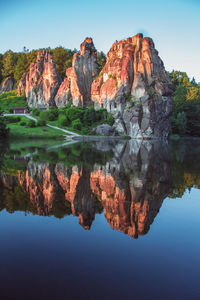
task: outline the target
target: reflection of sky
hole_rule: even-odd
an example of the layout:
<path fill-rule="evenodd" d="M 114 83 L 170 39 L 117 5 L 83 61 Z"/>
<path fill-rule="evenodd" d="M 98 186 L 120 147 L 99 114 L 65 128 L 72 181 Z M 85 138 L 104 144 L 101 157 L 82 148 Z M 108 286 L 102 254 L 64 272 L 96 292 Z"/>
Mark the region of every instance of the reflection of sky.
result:
<path fill-rule="evenodd" d="M 62 219 L 57 219 L 53 217 L 41 217 L 30 214 L 26 216 L 21 212 L 10 214 L 4 211 L 0 213 L 0 242 L 1 270 L 0 275 L 2 299 L 13 298 L 26 299 L 28 298 L 18 295 L 31 295 L 28 299 L 156 299 L 199 299 L 200 292 L 199 285 L 199 276 L 200 262 L 199 258 L 200 248 L 199 234 L 200 228 L 200 203 L 199 199 L 200 191 L 193 188 L 190 193 L 186 192 L 181 199 L 165 199 L 161 208 L 147 234 L 135 240 L 119 231 L 111 229 L 103 214 L 96 215 L 90 231 L 84 230 L 78 223 L 78 217 L 68 216 Z"/>
<path fill-rule="evenodd" d="M 154 39 L 157 48 L 168 70 L 176 69 L 188 72 L 189 76 L 195 76 L 198 81 L 200 81 L 200 63 L 198 50 L 200 46 L 199 32 L 200 26 L 200 0 L 167 0 L 169 1 L 147 0 L 140 1 L 130 0 L 103 0 L 99 1 L 85 0 L 70 1 L 60 0 L 54 1 L 48 0 L 38 1 L 12 0 L 10 1 L 1 1 L 0 6 L 0 33 L 1 39 L 0 52 L 3 52 L 9 48 L 16 51 L 21 51 L 24 45 L 30 49 L 62 45 L 69 48 L 78 48 L 83 39 L 88 35 L 93 37 L 97 49 L 107 52 L 115 40 L 119 40 L 134 35 L 140 31 Z"/>

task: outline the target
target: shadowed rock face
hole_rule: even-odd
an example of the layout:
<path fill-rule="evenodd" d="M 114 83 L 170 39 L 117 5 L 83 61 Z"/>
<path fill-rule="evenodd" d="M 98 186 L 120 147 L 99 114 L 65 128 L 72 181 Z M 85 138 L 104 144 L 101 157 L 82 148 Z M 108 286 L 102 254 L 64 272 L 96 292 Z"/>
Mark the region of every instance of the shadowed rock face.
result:
<path fill-rule="evenodd" d="M 74 54 L 72 63 L 72 67 L 66 70 L 66 77 L 62 83 L 59 89 L 55 99 L 56 105 L 59 107 L 67 105 L 70 100 L 72 99 L 73 105 L 86 107 L 91 103 L 90 98 L 91 100 L 91 86 L 94 79 L 98 74 L 99 70 L 97 62 L 97 52 L 94 46 L 93 42 L 91 38 L 86 38 L 80 46 L 80 51 Z"/>
<path fill-rule="evenodd" d="M 5 78 L 1 84 L 0 87 L 0 94 L 11 91 L 15 89 L 16 89 L 17 85 L 16 87 L 16 83 L 15 79 L 10 76 L 6 78 Z"/>
<path fill-rule="evenodd" d="M 169 130 L 169 119 L 172 109 L 172 91 L 169 78 L 164 68 L 163 62 L 158 55 L 158 53 L 151 38 L 143 38 L 143 34 L 139 34 L 130 38 L 114 43 L 107 55 L 107 61 L 98 78 L 93 81 L 91 92 L 91 97 L 96 108 L 103 107 L 113 114 L 115 118 L 115 126 L 121 134 L 126 134 L 132 137 L 145 139 L 154 138 L 162 139 L 167 137 Z"/>
<path fill-rule="evenodd" d="M 59 163 L 55 164 L 41 163 L 29 161 L 25 172 L 21 171 L 17 171 L 17 177 L 1 173 L 0 178 L 0 182 L 6 190 L 15 190 L 13 187 L 17 182 L 25 194 L 29 196 L 29 200 L 36 213 L 40 215 L 56 215 L 63 216 L 70 213 L 79 217 L 79 223 L 85 229 L 90 229 L 96 213 L 100 213 L 103 207 L 105 217 L 111 227 L 124 233 L 129 235 L 134 238 L 147 233 L 162 204 L 163 201 L 169 192 L 170 176 L 170 169 L 168 151 L 166 145 L 159 145 L 134 141 L 125 143 L 121 142 L 115 145 L 111 142 L 105 142 L 96 142 L 96 146 L 99 150 L 108 151 L 114 148 L 114 154 L 112 159 L 102 166 L 96 165 L 89 167 L 85 165 L 69 167 Z M 15 202 L 16 193 L 15 191 L 13 202 Z M 58 213 L 59 209 L 63 210 L 63 213 Z M 66 207 L 71 207 L 66 213 Z M 12 207 L 17 207 L 14 203 Z"/>
<path fill-rule="evenodd" d="M 48 50 L 40 50 L 37 55 L 37 59 L 36 62 L 31 64 L 29 73 L 23 75 L 19 83 L 18 88 L 18 95 L 25 93 L 27 99 L 27 103 L 29 107 L 43 108 L 47 108 L 50 106 L 55 106 L 55 102 L 54 99 L 61 82 L 61 80 L 57 72 L 55 64 Z"/>

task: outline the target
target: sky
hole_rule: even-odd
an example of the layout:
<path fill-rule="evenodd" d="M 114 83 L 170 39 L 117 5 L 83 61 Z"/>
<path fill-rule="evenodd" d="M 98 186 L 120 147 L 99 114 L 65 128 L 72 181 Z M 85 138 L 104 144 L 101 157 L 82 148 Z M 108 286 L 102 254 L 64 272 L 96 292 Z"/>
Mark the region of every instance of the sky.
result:
<path fill-rule="evenodd" d="M 12 0 L 6 1 L 0 0 L 0 53 L 4 53 L 8 49 L 15 51 L 21 51 L 25 45 L 30 50 L 40 48 L 62 46 L 72 49 L 79 49 L 81 43 L 87 36 L 92 37 L 97 50 L 101 50 L 107 53 L 113 43 L 117 40 L 125 39 L 140 32 L 154 40 L 155 46 L 168 71 L 177 70 L 187 72 L 190 78 L 195 77 L 196 81 L 200 83 L 200 56 L 199 52 L 200 46 L 200 0 L 168 0 L 164 1 L 154 0 L 103 0 L 99 1 L 91 0 L 58 0 L 54 1 L 50 0 L 36 0 L 32 1 L 24 0 Z"/>

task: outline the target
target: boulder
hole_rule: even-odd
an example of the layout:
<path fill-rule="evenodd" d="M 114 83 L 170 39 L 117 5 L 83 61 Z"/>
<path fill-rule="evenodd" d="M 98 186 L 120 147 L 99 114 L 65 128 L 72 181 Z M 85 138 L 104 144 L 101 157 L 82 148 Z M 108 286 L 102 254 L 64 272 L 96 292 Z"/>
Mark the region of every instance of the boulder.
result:
<path fill-rule="evenodd" d="M 55 97 L 61 82 L 61 80 L 57 72 L 55 64 L 48 50 L 40 50 L 37 55 L 37 58 L 36 62 L 31 64 L 29 72 L 24 74 L 21 79 L 18 86 L 18 96 L 25 92 L 26 97 L 28 106 L 32 107 L 41 108 L 47 108 L 50 106 L 55 106 L 55 102 L 54 99 Z"/>
<path fill-rule="evenodd" d="M 96 128 L 95 127 L 92 131 L 93 134 L 102 135 L 109 136 L 113 136 L 117 135 L 117 133 L 115 129 L 111 126 L 107 124 L 100 124 L 102 125 L 98 125 Z"/>
<path fill-rule="evenodd" d="M 58 107 L 65 106 L 68 104 L 69 99 L 72 99 L 73 105 L 78 106 L 86 107 L 91 104 L 91 86 L 94 79 L 98 76 L 99 72 L 97 61 L 97 52 L 93 42 L 92 38 L 86 38 L 80 46 L 80 51 L 74 54 L 72 62 L 72 67 L 66 70 L 66 77 L 63 82 L 59 89 L 55 99 L 56 104 Z"/>
<path fill-rule="evenodd" d="M 114 127 L 122 134 L 128 135 L 134 138 L 149 139 L 153 138 L 158 139 L 164 139 L 168 136 L 170 121 L 170 115 L 172 111 L 173 101 L 172 95 L 173 91 L 171 85 L 170 80 L 166 72 L 162 61 L 158 55 L 157 51 L 151 38 L 143 38 L 143 34 L 139 34 L 130 38 L 114 43 L 107 55 L 107 61 L 99 76 L 93 81 L 91 89 L 91 97 L 95 108 L 105 107 L 108 112 L 112 113 L 115 119 Z"/>
<path fill-rule="evenodd" d="M 0 94 L 11 91 L 15 89 L 16 89 L 17 85 L 16 87 L 16 82 L 14 78 L 10 76 L 6 78 L 5 78 L 1 84 L 0 87 Z"/>

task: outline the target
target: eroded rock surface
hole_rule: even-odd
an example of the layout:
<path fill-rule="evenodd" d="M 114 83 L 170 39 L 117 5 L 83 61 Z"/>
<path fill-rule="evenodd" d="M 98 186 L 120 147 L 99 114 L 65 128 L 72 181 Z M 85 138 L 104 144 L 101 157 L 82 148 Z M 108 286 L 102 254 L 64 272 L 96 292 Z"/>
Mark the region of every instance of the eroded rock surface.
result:
<path fill-rule="evenodd" d="M 96 108 L 103 107 L 113 114 L 116 120 L 115 125 L 119 133 L 128 135 L 134 138 L 140 138 L 145 139 L 154 138 L 163 139 L 167 137 L 169 130 L 169 120 L 173 104 L 171 84 L 163 64 L 153 43 L 152 39 L 145 37 L 144 39 L 142 33 L 130 38 L 114 43 L 107 55 L 107 60 L 106 64 L 100 73 L 98 78 L 93 81 L 91 91 L 91 97 Z"/>
<path fill-rule="evenodd" d="M 43 108 L 47 108 L 50 106 L 55 106 L 55 97 L 61 82 L 61 80 L 57 72 L 55 64 L 48 50 L 40 50 L 37 55 L 37 59 L 36 62 L 30 65 L 30 70 L 27 74 L 25 73 L 22 77 L 19 83 L 18 88 L 18 95 L 25 93 L 27 99 L 27 103 L 29 107 Z"/>
<path fill-rule="evenodd" d="M 16 89 L 17 85 L 16 87 L 16 82 L 14 78 L 10 76 L 6 78 L 2 81 L 2 82 L 0 86 L 0 94 L 11 91 L 15 89 Z"/>
<path fill-rule="evenodd" d="M 97 52 L 91 38 L 86 38 L 80 46 L 80 51 L 74 54 L 72 62 L 72 67 L 66 70 L 66 77 L 60 87 L 55 99 L 57 107 L 66 106 L 71 98 L 73 105 L 87 107 L 91 102 L 91 86 L 94 79 L 99 73 L 99 70 L 97 62 Z"/>

